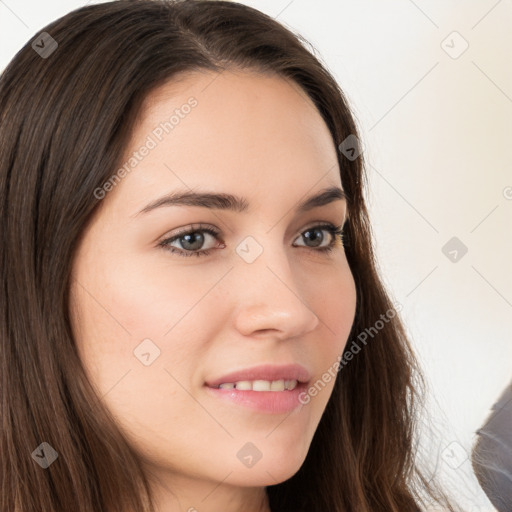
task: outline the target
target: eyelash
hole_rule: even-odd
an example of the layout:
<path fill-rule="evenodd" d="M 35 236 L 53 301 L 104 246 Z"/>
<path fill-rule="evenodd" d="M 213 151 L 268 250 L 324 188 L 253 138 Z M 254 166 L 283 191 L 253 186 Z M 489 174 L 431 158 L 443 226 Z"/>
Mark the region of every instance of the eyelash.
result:
<path fill-rule="evenodd" d="M 184 257 L 209 255 L 213 249 L 202 250 L 198 251 L 186 251 L 178 249 L 170 245 L 173 242 L 187 235 L 201 232 L 205 232 L 210 234 L 216 238 L 219 236 L 219 232 L 211 228 L 198 227 L 198 228 L 189 229 L 159 242 L 158 246 L 170 252 Z M 306 248 L 316 252 L 327 254 L 331 252 L 337 244 L 339 238 L 342 246 L 344 243 L 343 234 L 344 234 L 342 225 L 337 227 L 329 223 L 312 226 L 300 234 L 317 229 L 322 229 L 328 231 L 332 237 L 331 241 L 328 246 L 322 247 L 317 249 L 306 247 Z"/>

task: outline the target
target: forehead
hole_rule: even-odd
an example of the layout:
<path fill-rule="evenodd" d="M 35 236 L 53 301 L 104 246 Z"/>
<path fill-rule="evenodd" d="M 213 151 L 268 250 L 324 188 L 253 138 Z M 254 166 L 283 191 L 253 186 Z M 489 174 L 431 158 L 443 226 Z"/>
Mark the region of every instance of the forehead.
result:
<path fill-rule="evenodd" d="M 330 132 L 311 100 L 297 84 L 282 77 L 252 72 L 227 70 L 220 73 L 198 72 L 184 74 L 155 89 L 144 101 L 123 161 L 130 170 L 111 195 L 122 193 L 134 207 L 139 206 L 148 196 L 178 188 L 183 189 L 197 187 L 249 197 L 254 193 L 266 192 L 264 197 L 291 196 L 298 198 L 309 191 L 335 185 L 341 186 L 336 151 Z M 138 152 L 138 160 L 130 162 Z"/>
<path fill-rule="evenodd" d="M 179 153 L 181 148 L 200 151 L 205 145 L 210 153 L 214 145 L 233 154 L 256 149 L 262 160 L 261 146 L 268 152 L 279 153 L 279 148 L 286 148 L 295 143 L 294 154 L 287 156 L 291 158 L 313 151 L 335 155 L 335 149 L 330 132 L 310 98 L 295 82 L 280 76 L 260 73 L 253 71 L 226 70 L 220 73 L 206 71 L 182 74 L 151 92 L 146 98 L 142 106 L 129 149 L 136 148 L 148 134 L 152 134 L 161 149 L 171 149 L 175 153 Z M 299 146 L 306 141 L 306 147 Z"/>

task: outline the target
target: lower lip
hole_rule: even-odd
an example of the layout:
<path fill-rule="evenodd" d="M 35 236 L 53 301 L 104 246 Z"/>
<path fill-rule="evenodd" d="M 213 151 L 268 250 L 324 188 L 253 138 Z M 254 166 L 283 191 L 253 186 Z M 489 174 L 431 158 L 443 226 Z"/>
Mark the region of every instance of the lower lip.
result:
<path fill-rule="evenodd" d="M 218 398 L 232 403 L 238 405 L 250 408 L 261 412 L 275 414 L 290 412 L 303 405 L 299 399 L 299 395 L 307 389 L 306 383 L 299 383 L 293 390 L 275 391 L 261 391 L 213 388 L 205 386 L 209 393 Z"/>

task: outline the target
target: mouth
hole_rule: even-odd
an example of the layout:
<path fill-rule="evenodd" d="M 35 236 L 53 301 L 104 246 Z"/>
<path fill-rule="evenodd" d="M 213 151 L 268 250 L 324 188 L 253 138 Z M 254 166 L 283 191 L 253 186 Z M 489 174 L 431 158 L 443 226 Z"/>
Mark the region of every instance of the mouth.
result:
<path fill-rule="evenodd" d="M 232 405 L 251 409 L 262 413 L 278 414 L 289 412 L 304 405 L 300 400 L 301 393 L 304 393 L 311 378 L 310 372 L 300 365 L 295 364 L 291 365 L 262 365 L 230 373 L 205 383 L 205 387 L 209 395 Z"/>
<path fill-rule="evenodd" d="M 213 387 L 216 389 L 234 389 L 244 391 L 255 391 L 257 392 L 294 390 L 297 387 L 298 381 L 294 379 L 282 379 L 278 380 L 251 380 L 253 381 L 245 380 L 235 382 L 223 383 Z"/>

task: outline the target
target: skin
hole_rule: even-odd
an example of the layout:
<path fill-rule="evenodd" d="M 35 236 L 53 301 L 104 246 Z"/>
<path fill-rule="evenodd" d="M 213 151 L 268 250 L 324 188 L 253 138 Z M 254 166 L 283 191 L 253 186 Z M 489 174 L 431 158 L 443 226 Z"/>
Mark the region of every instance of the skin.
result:
<path fill-rule="evenodd" d="M 194 72 L 161 86 L 147 97 L 126 155 L 140 148 L 155 128 L 193 95 L 199 104 L 106 195 L 80 242 L 73 265 L 71 308 L 76 343 L 88 377 L 142 459 L 153 481 L 159 512 L 269 512 L 265 487 L 290 479 L 302 465 L 334 384 L 334 378 L 307 404 L 285 414 L 263 413 L 209 396 L 204 386 L 205 380 L 262 363 L 298 363 L 307 367 L 316 383 L 343 352 L 355 315 L 356 290 L 343 245 L 336 245 L 331 253 L 320 253 L 302 234 L 319 223 L 344 224 L 348 207 L 343 199 L 298 215 L 293 209 L 305 197 L 331 186 L 342 187 L 334 142 L 318 111 L 297 85 L 282 78 L 245 71 L 225 71 L 219 74 Z M 172 191 L 185 188 L 230 193 L 244 197 L 251 207 L 247 213 L 188 206 L 167 206 L 137 215 L 147 204 Z M 218 240 L 207 234 L 197 250 L 211 249 L 210 255 L 183 257 L 158 246 L 158 242 L 197 222 L 220 230 Z M 264 250 L 251 264 L 235 252 L 238 244 L 251 235 Z M 160 349 L 160 355 L 149 365 L 142 364 L 133 351 L 147 338 Z M 236 453 L 249 441 L 263 454 L 260 460 L 250 468 L 241 463 Z M 180 251 L 186 247 L 182 239 L 171 244 Z M 325 245 L 332 239 L 328 231 L 322 231 Z"/>

